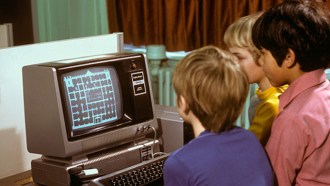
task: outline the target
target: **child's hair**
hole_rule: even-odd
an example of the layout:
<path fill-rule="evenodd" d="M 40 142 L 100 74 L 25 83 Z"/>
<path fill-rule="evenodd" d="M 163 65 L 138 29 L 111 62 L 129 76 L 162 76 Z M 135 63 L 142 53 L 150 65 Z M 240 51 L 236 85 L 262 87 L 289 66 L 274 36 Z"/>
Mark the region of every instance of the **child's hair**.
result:
<path fill-rule="evenodd" d="M 207 46 L 191 52 L 180 61 L 173 72 L 173 85 L 178 97 L 177 105 L 180 105 L 180 96 L 184 97 L 187 103 L 188 107 L 198 118 L 207 131 L 216 132 L 220 132 L 230 130 L 235 126 L 235 122 L 239 116 L 245 103 L 247 92 L 248 94 L 249 85 L 248 80 L 244 71 L 239 64 L 236 57 L 230 53 L 213 46 Z"/>
<path fill-rule="evenodd" d="M 252 28 L 257 19 L 261 16 L 262 12 L 257 12 L 257 13 L 249 15 L 242 17 L 237 20 L 227 28 L 224 34 L 224 44 L 228 47 L 234 47 L 247 48 L 250 52 L 255 62 L 259 65 L 258 61 L 261 55 L 260 51 L 254 44 L 252 40 Z"/>
<path fill-rule="evenodd" d="M 296 60 L 294 64 L 299 63 L 302 71 L 306 72 L 322 68 L 326 68 L 328 66 L 330 58 L 330 14 L 327 4 L 320 0 L 288 0 L 283 3 L 273 7 L 266 11 L 257 21 L 253 26 L 252 37 L 254 43 L 258 49 L 264 48 L 270 51 L 280 67 L 288 52 L 290 47 L 295 53 Z"/>

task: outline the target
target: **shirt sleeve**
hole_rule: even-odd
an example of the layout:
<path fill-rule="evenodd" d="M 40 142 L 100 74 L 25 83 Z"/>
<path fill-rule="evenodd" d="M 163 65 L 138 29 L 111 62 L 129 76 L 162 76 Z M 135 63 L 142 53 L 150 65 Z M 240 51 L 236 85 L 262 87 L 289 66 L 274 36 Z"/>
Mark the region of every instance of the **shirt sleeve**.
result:
<path fill-rule="evenodd" d="M 165 162 L 163 171 L 164 181 L 164 185 L 169 186 L 179 186 L 177 185 L 183 186 L 187 186 L 191 185 L 189 182 L 189 172 L 181 162 L 173 156 L 169 156 L 167 160 Z"/>
<path fill-rule="evenodd" d="M 250 125 L 249 130 L 254 133 L 263 146 L 265 146 L 269 138 L 273 121 L 275 117 L 278 113 L 278 100 L 268 100 L 265 102 L 260 104 L 256 110 L 256 112 L 252 122 Z"/>
<path fill-rule="evenodd" d="M 279 185 L 292 185 L 294 182 L 297 173 L 301 168 L 305 151 L 307 144 L 307 137 L 304 131 L 303 127 L 296 122 L 289 123 L 285 122 L 274 122 L 274 127 L 272 131 L 272 136 L 269 140 L 266 146 L 266 150 L 268 154 L 275 172 L 277 179 Z"/>

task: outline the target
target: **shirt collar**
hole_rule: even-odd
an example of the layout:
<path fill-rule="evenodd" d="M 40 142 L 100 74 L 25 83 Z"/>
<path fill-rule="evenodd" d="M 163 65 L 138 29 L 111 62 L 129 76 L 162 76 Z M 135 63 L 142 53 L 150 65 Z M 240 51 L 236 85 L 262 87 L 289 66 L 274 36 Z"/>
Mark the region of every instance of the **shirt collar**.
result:
<path fill-rule="evenodd" d="M 280 97 L 279 107 L 279 111 L 281 111 L 298 95 L 307 89 L 314 86 L 322 83 L 326 80 L 326 76 L 324 71 L 323 69 L 320 69 L 309 72 L 307 72 L 302 75 L 289 85 L 289 86 L 286 90 Z"/>
<path fill-rule="evenodd" d="M 278 97 L 279 96 L 287 89 L 288 85 L 282 85 L 284 86 L 276 87 L 271 87 L 263 91 L 261 91 L 259 87 L 257 88 L 255 92 L 257 96 L 259 99 L 260 100 L 264 100 L 274 95 L 274 96 Z"/>

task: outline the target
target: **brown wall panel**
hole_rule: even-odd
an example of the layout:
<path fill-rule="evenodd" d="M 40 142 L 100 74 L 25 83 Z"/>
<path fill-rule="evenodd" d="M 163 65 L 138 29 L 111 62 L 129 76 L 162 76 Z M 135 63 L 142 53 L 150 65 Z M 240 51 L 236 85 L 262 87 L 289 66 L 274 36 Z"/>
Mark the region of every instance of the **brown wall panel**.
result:
<path fill-rule="evenodd" d="M 7 23 L 12 23 L 13 25 L 13 34 L 14 44 L 15 46 L 19 45 L 30 44 L 34 43 L 33 34 L 33 24 L 32 19 L 31 4 L 30 0 L 0 0 L 0 24 Z"/>

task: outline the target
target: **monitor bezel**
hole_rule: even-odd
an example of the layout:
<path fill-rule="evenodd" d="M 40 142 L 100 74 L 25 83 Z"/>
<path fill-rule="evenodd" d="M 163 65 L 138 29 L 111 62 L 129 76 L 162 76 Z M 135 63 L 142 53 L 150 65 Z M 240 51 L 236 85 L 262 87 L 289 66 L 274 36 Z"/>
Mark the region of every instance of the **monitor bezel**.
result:
<path fill-rule="evenodd" d="M 127 82 L 128 80 L 122 79 L 123 77 L 127 78 L 131 78 L 130 74 L 139 72 L 143 72 L 144 79 L 146 77 L 147 69 L 144 65 L 143 68 L 130 70 L 127 72 L 123 69 L 122 64 L 122 59 L 97 59 L 84 61 L 74 62 L 56 69 L 60 93 L 60 97 L 62 104 L 63 108 L 63 114 L 65 122 L 65 127 L 68 141 L 75 141 L 103 133 L 116 130 L 125 127 L 129 127 L 142 122 L 150 120 L 154 117 L 153 116 L 146 120 L 135 120 L 131 108 L 127 108 L 125 103 L 126 99 L 122 99 L 122 114 L 120 118 L 114 122 L 108 122 L 102 125 L 88 128 L 77 131 L 73 131 L 71 125 L 70 119 L 68 113 L 67 102 L 65 96 L 65 90 L 63 90 L 62 75 L 68 73 L 84 69 L 99 67 L 107 67 L 114 68 L 117 74 L 118 80 L 121 82 Z M 128 86 L 118 83 L 121 90 L 121 97 L 129 98 L 134 95 L 134 91 L 132 85 Z M 146 86 L 149 92 L 148 80 Z M 126 90 L 130 90 L 132 92 L 127 94 Z M 129 58 L 127 62 L 129 64 Z"/>

